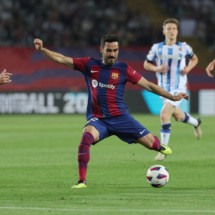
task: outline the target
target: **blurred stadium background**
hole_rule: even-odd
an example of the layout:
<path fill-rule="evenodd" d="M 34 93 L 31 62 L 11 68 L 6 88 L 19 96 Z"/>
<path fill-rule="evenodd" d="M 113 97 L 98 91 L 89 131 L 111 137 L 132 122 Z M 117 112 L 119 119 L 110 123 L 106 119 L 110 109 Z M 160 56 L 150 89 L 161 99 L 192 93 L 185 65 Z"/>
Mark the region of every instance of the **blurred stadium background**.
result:
<path fill-rule="evenodd" d="M 189 93 L 192 101 L 182 105 L 192 113 L 203 115 L 215 115 L 215 79 L 208 78 L 205 72 L 205 67 L 215 56 L 215 0 L 209 0 L 183 0 L 179 1 L 175 0 L 64 0 L 0 0 L 0 47 L 1 71 L 5 68 L 13 74 L 13 83 L 0 87 L 0 114 L 54 114 L 63 113 L 70 114 L 85 113 L 87 99 L 86 88 L 82 75 L 69 69 L 50 62 L 34 49 L 32 40 L 36 37 L 43 39 L 45 46 L 72 57 L 86 56 L 100 57 L 99 50 L 100 37 L 107 33 L 115 33 L 121 38 L 121 50 L 119 58 L 132 66 L 145 77 L 156 83 L 155 75 L 144 70 L 142 64 L 151 44 L 163 40 L 162 31 L 162 23 L 165 18 L 174 17 L 180 20 L 180 33 L 179 40 L 188 42 L 194 49 L 199 58 L 199 65 L 189 74 Z M 128 84 L 125 99 L 131 112 L 138 113 L 147 113 L 158 114 L 160 106 L 159 97 L 153 97 L 137 87 Z M 158 107 L 154 110 L 155 101 Z"/>

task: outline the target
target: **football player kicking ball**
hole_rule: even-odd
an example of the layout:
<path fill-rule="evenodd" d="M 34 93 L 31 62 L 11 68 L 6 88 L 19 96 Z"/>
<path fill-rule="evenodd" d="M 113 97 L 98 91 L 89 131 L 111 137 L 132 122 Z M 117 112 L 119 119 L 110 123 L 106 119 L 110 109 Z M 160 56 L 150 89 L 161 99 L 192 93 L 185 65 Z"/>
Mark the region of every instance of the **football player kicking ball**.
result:
<path fill-rule="evenodd" d="M 188 100 L 188 96 L 184 93 L 180 93 L 177 95 L 172 95 L 160 87 L 148 81 L 127 64 L 117 61 L 119 52 L 119 43 L 118 38 L 114 35 L 105 35 L 101 38 L 100 51 L 103 59 L 95 59 L 90 57 L 76 58 L 68 57 L 43 47 L 43 41 L 40 39 L 34 39 L 35 48 L 51 60 L 59 64 L 63 64 L 81 72 L 85 78 L 88 90 L 88 103 L 86 115 L 87 120 L 78 149 L 78 158 L 79 178 L 78 183 L 72 186 L 72 188 L 87 188 L 86 182 L 87 168 L 90 157 L 90 146 L 112 135 L 115 135 L 122 140 L 130 144 L 133 143 L 138 143 L 151 150 L 154 150 L 162 153 L 166 155 L 172 154 L 171 149 L 167 146 L 161 145 L 159 139 L 151 134 L 148 130 L 131 116 L 123 99 L 124 89 L 126 82 L 137 84 L 145 89 L 174 101 L 180 100 L 184 98 Z"/>

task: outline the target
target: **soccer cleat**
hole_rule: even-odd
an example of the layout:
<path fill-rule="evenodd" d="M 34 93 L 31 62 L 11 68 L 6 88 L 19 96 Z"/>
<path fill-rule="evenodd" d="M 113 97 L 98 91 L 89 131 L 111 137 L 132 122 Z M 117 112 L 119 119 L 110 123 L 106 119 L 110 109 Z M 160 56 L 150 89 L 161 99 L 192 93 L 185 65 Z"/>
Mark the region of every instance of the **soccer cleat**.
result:
<path fill-rule="evenodd" d="M 71 187 L 73 189 L 75 189 L 86 188 L 87 186 L 85 182 L 86 181 L 79 180 L 81 181 L 77 181 L 79 182 Z"/>
<path fill-rule="evenodd" d="M 155 159 L 155 160 L 160 161 L 164 160 L 166 156 L 163 154 L 159 152 L 156 156 Z"/>
<path fill-rule="evenodd" d="M 171 155 L 172 153 L 172 151 L 170 147 L 166 145 L 160 144 L 160 151 L 159 149 L 160 153 L 161 153 L 165 155 Z"/>
<path fill-rule="evenodd" d="M 201 123 L 201 119 L 199 118 L 196 120 L 198 121 L 198 125 L 196 126 L 194 126 L 194 134 L 197 139 L 200 139 L 202 135 L 202 131 L 200 127 Z"/>

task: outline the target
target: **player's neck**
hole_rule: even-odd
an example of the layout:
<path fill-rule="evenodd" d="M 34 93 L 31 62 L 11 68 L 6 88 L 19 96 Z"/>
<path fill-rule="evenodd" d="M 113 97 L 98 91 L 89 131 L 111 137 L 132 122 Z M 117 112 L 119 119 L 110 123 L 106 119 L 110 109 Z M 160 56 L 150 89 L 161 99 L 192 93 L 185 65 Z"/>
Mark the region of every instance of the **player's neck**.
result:
<path fill-rule="evenodd" d="M 176 44 L 177 41 L 175 40 L 177 39 L 171 40 L 166 39 L 165 41 L 167 46 L 168 44 L 170 46 Z"/>

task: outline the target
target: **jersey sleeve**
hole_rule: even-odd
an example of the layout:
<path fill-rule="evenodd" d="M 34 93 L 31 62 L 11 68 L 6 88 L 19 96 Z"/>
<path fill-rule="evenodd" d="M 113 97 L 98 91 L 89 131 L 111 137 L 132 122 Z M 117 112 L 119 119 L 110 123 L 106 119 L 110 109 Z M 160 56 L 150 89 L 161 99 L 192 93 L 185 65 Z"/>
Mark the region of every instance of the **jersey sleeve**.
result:
<path fill-rule="evenodd" d="M 191 58 L 192 58 L 194 54 L 193 51 L 192 47 L 186 43 L 184 44 L 186 48 L 186 57 Z"/>
<path fill-rule="evenodd" d="M 142 77 L 142 75 L 140 73 L 136 72 L 137 71 L 132 68 L 133 67 L 128 66 L 126 72 L 126 77 L 128 81 L 134 84 L 136 84 Z"/>
<path fill-rule="evenodd" d="M 152 63 L 155 62 L 156 58 L 156 45 L 154 44 L 151 48 L 149 52 L 146 57 L 146 59 L 147 61 Z"/>
<path fill-rule="evenodd" d="M 86 57 L 82 58 L 73 58 L 73 61 L 74 69 L 79 71 L 84 72 L 86 68 L 86 65 L 90 59 L 90 57 Z"/>

